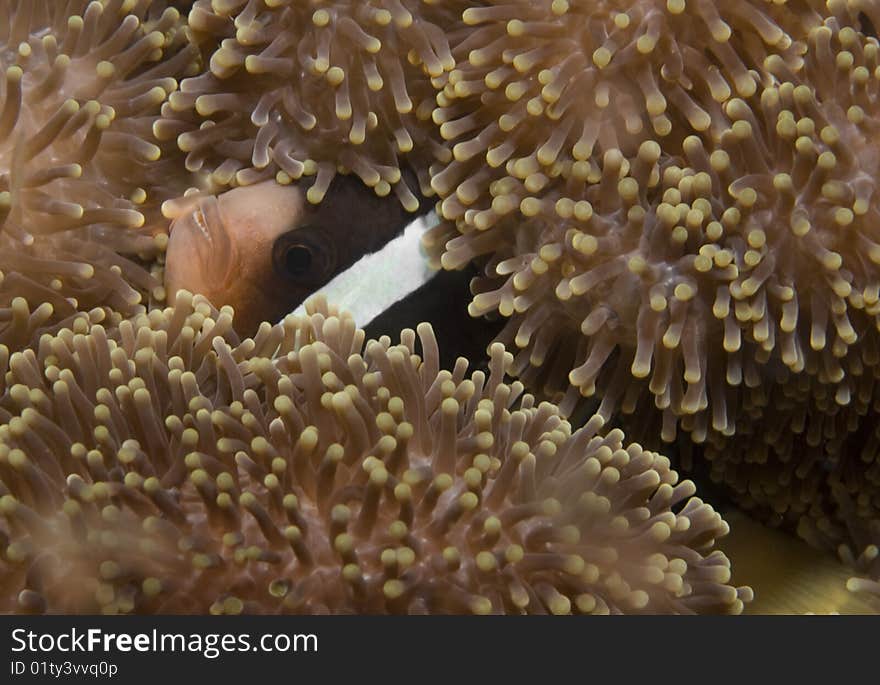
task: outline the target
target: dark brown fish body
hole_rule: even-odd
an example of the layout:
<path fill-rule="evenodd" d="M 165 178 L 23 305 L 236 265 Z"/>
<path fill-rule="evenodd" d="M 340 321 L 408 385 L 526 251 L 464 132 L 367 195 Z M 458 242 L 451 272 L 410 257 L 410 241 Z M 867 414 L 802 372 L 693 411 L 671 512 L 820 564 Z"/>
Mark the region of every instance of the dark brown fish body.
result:
<path fill-rule="evenodd" d="M 262 321 L 277 321 L 304 301 L 307 297 L 364 256 L 380 249 L 403 230 L 414 218 L 430 210 L 430 202 L 424 201 L 416 214 L 408 213 L 394 197 L 381 198 L 354 177 L 337 176 L 321 204 L 312 206 L 306 199 L 308 182 L 281 186 L 272 181 L 231 190 L 217 197 L 202 197 L 194 200 L 172 225 L 167 257 L 166 286 L 170 296 L 182 289 L 206 295 L 216 306 L 232 305 L 236 313 L 236 326 L 243 335 L 253 333 Z"/>
<path fill-rule="evenodd" d="M 458 271 L 440 271 L 423 285 L 394 304 L 364 327 L 369 338 L 377 338 L 384 335 L 397 339 L 404 328 L 416 329 L 421 321 L 431 321 L 439 344 L 441 368 L 454 368 L 457 358 L 464 357 L 471 361 L 471 368 L 482 368 L 487 362 L 486 350 L 501 330 L 506 321 L 497 317 L 491 320 L 471 317 L 467 310 L 470 294 L 469 283 L 479 272 L 475 266 Z"/>

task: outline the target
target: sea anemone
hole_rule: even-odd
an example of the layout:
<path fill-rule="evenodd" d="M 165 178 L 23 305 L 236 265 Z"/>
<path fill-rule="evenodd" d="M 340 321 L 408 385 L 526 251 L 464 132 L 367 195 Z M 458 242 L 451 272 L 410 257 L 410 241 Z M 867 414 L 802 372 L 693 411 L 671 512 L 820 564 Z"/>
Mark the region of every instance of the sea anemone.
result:
<path fill-rule="evenodd" d="M 752 591 L 731 586 L 728 558 L 711 547 L 728 527 L 712 508 L 695 497 L 693 482 L 679 481 L 666 458 L 624 441 L 620 430 L 599 433 L 604 421 L 598 415 L 576 432 L 552 404 L 538 403 L 502 378 L 511 358 L 498 343 L 491 348 L 490 373 L 468 372 L 462 358 L 451 372 L 438 370 L 436 342 L 428 324 L 403 332 L 399 346 L 385 338 L 368 343 L 350 318 L 314 301 L 306 317 L 291 317 L 241 342 L 232 331 L 231 311 L 216 311 L 201 298 L 181 292 L 174 307 L 124 321 L 113 336 L 85 319 L 9 359 L 0 430 L 0 610 L 37 612 L 478 613 L 740 612 Z"/>
<path fill-rule="evenodd" d="M 848 540 L 840 544 L 837 549 L 838 558 L 858 574 L 849 578 L 846 585 L 848 590 L 864 601 L 876 611 L 880 611 L 880 514 L 880 498 L 876 498 L 870 513 L 865 510 L 864 502 L 858 502 L 844 494 L 840 497 L 841 511 L 841 518 L 845 518 L 850 534 Z"/>
<path fill-rule="evenodd" d="M 430 78 L 440 78 L 454 65 L 445 34 L 459 17 L 461 2 L 434 3 L 423 0 L 310 0 L 306 2 L 249 0 L 197 1 L 189 16 L 189 25 L 209 60 L 210 71 L 182 83 L 180 92 L 173 94 L 163 111 L 166 117 L 158 127 L 163 139 L 176 138 L 191 170 L 207 169 L 219 185 L 243 185 L 274 178 L 285 184 L 305 176 L 315 176 L 308 200 L 319 204 L 337 172 L 353 173 L 382 197 L 394 193 L 408 210 L 417 211 L 419 201 L 400 171 L 406 163 L 418 173 L 422 192 L 431 193 L 426 169 L 435 154 L 446 160 L 449 153 L 438 143 L 430 120 L 435 95 Z"/>
<path fill-rule="evenodd" d="M 854 402 L 877 363 L 880 243 L 874 182 L 880 172 L 876 120 L 880 47 L 860 29 L 879 14 L 876 3 L 818 2 L 590 2 L 550 0 L 543 2 L 512 2 L 467 11 L 463 18 L 475 29 L 454 52 L 460 63 L 439 98 L 435 117 L 456 158 L 432 179 L 446 220 L 428 239 L 447 269 L 478 259 L 485 263 L 485 276 L 474 283 L 473 315 L 499 312 L 510 320 L 500 339 L 521 349 L 512 368 L 531 387 L 564 394 L 562 409 L 570 412 L 583 396 L 597 396 L 602 416 L 639 411 L 640 423 L 658 413 L 664 440 L 671 441 L 682 425 L 697 442 L 734 435 L 751 412 L 765 409 L 775 383 L 790 383 L 795 392 L 817 393 L 839 408 Z"/>
<path fill-rule="evenodd" d="M 848 578 L 846 586 L 849 591 L 864 599 L 868 604 L 877 610 L 880 610 L 880 550 L 876 542 L 867 546 L 857 558 L 845 553 L 844 560 L 857 568 L 862 574 Z"/>
<path fill-rule="evenodd" d="M 863 373 L 856 376 L 859 391 L 846 406 L 841 406 L 835 401 L 834 390 L 805 374 L 768 384 L 762 405 L 744 407 L 735 436 L 728 437 L 712 432 L 704 445 L 693 445 L 684 440 L 679 441 L 681 459 L 678 465 L 686 472 L 697 468 L 713 481 L 725 485 L 731 500 L 758 520 L 794 531 L 813 546 L 834 553 L 841 544 L 860 549 L 866 544 L 862 530 L 880 516 L 880 469 L 877 458 L 880 433 L 875 418 L 880 404 L 876 386 L 877 369 L 865 368 Z M 644 433 L 635 433 L 636 437 L 649 434 L 657 426 L 643 425 Z M 635 420 L 626 420 L 624 424 L 632 428 Z"/>
<path fill-rule="evenodd" d="M 38 339 L 40 332 L 70 321 L 74 315 L 100 307 L 110 322 L 137 312 L 161 282 L 143 266 L 163 249 L 167 236 L 161 233 L 159 206 L 188 187 L 182 163 L 162 154 L 176 149 L 154 141 L 152 129 L 166 96 L 177 88 L 177 78 L 195 72 L 197 53 L 188 43 L 179 10 L 163 2 L 111 0 L 95 1 L 3 0 L 0 4 L 0 344 L 18 350 Z"/>
<path fill-rule="evenodd" d="M 453 143 L 454 160 L 431 181 L 443 198 L 443 215 L 484 231 L 529 199 L 524 209 L 527 216 L 544 201 L 552 212 L 555 199 L 582 200 L 580 188 L 606 152 L 617 151 L 635 165 L 640 144 L 653 139 L 679 144 L 689 132 L 719 132 L 723 125 L 722 104 L 732 97 L 751 98 L 760 86 L 754 70 L 764 71 L 763 63 L 768 54 L 777 55 L 783 65 L 795 70 L 800 66 L 799 47 L 775 21 L 784 16 L 788 25 L 820 21 L 792 3 L 770 8 L 766 2 L 716 3 L 676 0 L 513 0 L 465 10 L 462 21 L 472 29 L 461 33 L 453 52 L 458 62 L 438 100 L 439 107 L 433 116 L 445 139 Z M 563 202 L 561 218 L 572 219 Z"/>
<path fill-rule="evenodd" d="M 754 601 L 747 606 L 749 614 L 856 614 L 873 613 L 872 602 L 865 594 L 852 591 L 853 559 L 838 559 L 826 552 L 813 549 L 803 541 L 783 532 L 758 523 L 736 510 L 724 513 L 732 532 L 719 543 L 722 550 L 733 560 L 738 580 L 758 589 Z"/>

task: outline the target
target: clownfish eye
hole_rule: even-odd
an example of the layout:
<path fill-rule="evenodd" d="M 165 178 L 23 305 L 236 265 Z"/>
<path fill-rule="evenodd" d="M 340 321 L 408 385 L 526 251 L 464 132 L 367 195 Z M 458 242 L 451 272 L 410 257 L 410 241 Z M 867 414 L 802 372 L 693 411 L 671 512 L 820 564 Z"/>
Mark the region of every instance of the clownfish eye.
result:
<path fill-rule="evenodd" d="M 311 248 L 305 245 L 298 245 L 294 244 L 286 247 L 282 257 L 283 268 L 286 275 L 295 277 L 306 273 L 311 267 L 314 260 L 313 254 Z"/>
<path fill-rule="evenodd" d="M 273 246 L 272 255 L 273 269 L 277 277 L 307 285 L 321 285 L 332 277 L 335 264 L 334 252 L 327 244 L 327 237 L 322 230 L 309 226 L 287 232 L 276 239 Z"/>

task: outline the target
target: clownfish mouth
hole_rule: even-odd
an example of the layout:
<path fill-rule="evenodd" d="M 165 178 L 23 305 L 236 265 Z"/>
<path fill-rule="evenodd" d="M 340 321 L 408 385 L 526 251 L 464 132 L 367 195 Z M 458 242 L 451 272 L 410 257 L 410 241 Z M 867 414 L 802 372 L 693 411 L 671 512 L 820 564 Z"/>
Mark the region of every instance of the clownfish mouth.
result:
<path fill-rule="evenodd" d="M 228 286 L 228 282 L 235 272 L 236 247 L 217 197 L 211 196 L 200 196 L 185 204 L 179 211 L 170 228 L 169 253 L 166 258 L 173 290 L 185 289 L 214 294 Z"/>
<path fill-rule="evenodd" d="M 201 231 L 202 234 L 209 243 L 214 244 L 210 234 L 204 214 L 201 207 L 197 207 L 192 214 L 192 219 L 197 228 Z"/>

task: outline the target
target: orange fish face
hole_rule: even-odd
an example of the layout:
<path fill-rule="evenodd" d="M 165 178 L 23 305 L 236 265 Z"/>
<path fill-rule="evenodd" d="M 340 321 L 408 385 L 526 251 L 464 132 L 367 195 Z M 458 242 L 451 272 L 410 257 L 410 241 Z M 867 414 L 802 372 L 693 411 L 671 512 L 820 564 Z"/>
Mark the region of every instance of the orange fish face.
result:
<path fill-rule="evenodd" d="M 165 285 L 170 299 L 181 289 L 204 295 L 217 307 L 231 305 L 235 311 L 236 328 L 243 334 L 254 333 L 261 322 L 280 320 L 331 279 L 366 255 L 379 249 L 401 232 L 413 216 L 401 208 L 395 198 L 380 198 L 354 178 L 338 176 L 321 205 L 308 204 L 306 184 L 280 185 L 272 181 L 233 189 L 218 196 L 203 196 L 179 203 L 180 209 L 175 211 L 166 258 Z"/>

